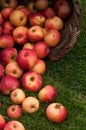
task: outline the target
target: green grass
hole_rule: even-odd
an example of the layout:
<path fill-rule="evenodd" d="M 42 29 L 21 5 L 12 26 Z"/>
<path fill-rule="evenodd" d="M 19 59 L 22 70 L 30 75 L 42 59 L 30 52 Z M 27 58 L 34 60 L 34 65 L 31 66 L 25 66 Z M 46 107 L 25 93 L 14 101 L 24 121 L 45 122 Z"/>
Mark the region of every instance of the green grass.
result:
<path fill-rule="evenodd" d="M 48 103 L 41 103 L 40 101 L 40 110 L 35 113 L 31 114 L 27 114 L 27 113 L 23 111 L 22 116 L 19 120 L 18 118 L 19 121 L 23 123 L 26 129 L 27 130 L 85 130 L 86 128 L 86 12 L 85 6 L 86 8 L 86 1 L 84 0 L 81 1 L 83 13 L 83 17 L 81 29 L 81 34 L 80 34 L 74 47 L 68 55 L 63 59 L 62 59 L 58 62 L 52 62 L 48 60 L 46 60 L 47 68 L 46 72 L 43 76 L 44 81 L 44 85 L 51 84 L 55 86 L 58 92 L 58 96 L 55 100 L 54 102 L 59 102 L 65 105 L 67 109 L 68 113 L 67 119 L 64 122 L 60 124 L 56 124 L 51 122 L 46 118 L 45 113 L 46 108 L 48 105 Z M 6 111 L 9 105 L 13 104 L 12 103 L 9 99 L 9 96 L 4 96 L 4 95 L 0 93 L 0 100 L 3 104 L 1 111 L 0 109 L 0 114 L 3 114 L 7 121 L 11 120 L 12 119 L 8 118 Z M 32 95 L 38 97 L 37 92 L 36 94 L 25 91 L 27 96 Z"/>

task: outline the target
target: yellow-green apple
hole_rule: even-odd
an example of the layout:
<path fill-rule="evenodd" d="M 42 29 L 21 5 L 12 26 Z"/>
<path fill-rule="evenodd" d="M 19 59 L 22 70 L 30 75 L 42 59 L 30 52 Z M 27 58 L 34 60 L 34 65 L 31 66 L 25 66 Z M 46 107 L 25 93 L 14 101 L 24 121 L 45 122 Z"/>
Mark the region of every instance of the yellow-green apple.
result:
<path fill-rule="evenodd" d="M 14 9 L 17 5 L 17 0 L 1 0 L 0 3 L 2 8 L 9 7 L 13 7 Z"/>
<path fill-rule="evenodd" d="M 61 35 L 59 31 L 57 30 L 49 30 L 45 36 L 44 38 L 44 42 L 50 47 L 54 47 L 58 45 L 60 43 Z"/>
<path fill-rule="evenodd" d="M 14 40 L 12 36 L 7 34 L 4 34 L 0 36 L 0 48 L 2 48 L 13 47 L 14 45 Z"/>
<path fill-rule="evenodd" d="M 0 114 L 0 130 L 3 130 L 5 125 L 6 125 L 6 121 L 3 115 Z"/>
<path fill-rule="evenodd" d="M 49 104 L 47 108 L 46 109 L 46 116 L 48 119 L 49 120 L 55 123 L 62 123 L 67 117 L 67 109 L 66 108 L 63 104 L 55 102 L 50 104 Z"/>
<path fill-rule="evenodd" d="M 0 27 L 0 37 L 2 35 L 3 31 L 3 27 L 1 25 Z"/>
<path fill-rule="evenodd" d="M 0 63 L 0 79 L 4 76 L 4 72 L 5 68 L 3 64 Z"/>
<path fill-rule="evenodd" d="M 54 8 L 58 16 L 62 19 L 67 19 L 69 16 L 71 12 L 71 8 L 69 4 L 66 0 L 59 0 L 54 3 Z"/>
<path fill-rule="evenodd" d="M 1 26 L 4 20 L 2 15 L 0 11 L 0 24 Z"/>
<path fill-rule="evenodd" d="M 31 12 L 28 7 L 24 6 L 19 6 L 16 8 L 22 11 L 26 14 L 27 18 L 28 19 L 31 14 Z"/>
<path fill-rule="evenodd" d="M 28 40 L 28 28 L 24 26 L 19 26 L 15 28 L 13 32 L 13 38 L 16 43 L 20 45 L 24 45 L 27 41 L 28 43 L 29 38 Z"/>
<path fill-rule="evenodd" d="M 46 17 L 42 14 L 44 13 L 38 12 L 34 13 L 32 13 L 29 18 L 29 22 L 31 26 L 40 25 L 38 26 L 43 26 L 46 20 Z"/>
<path fill-rule="evenodd" d="M 32 71 L 38 72 L 40 74 L 44 74 L 46 70 L 46 65 L 44 61 L 45 60 L 39 59 L 38 59 L 36 64 L 35 65 L 31 70 Z"/>
<path fill-rule="evenodd" d="M 27 17 L 25 13 L 23 11 L 16 9 L 13 11 L 11 12 L 13 13 L 11 13 L 9 18 L 12 25 L 17 26 L 22 26 L 26 25 L 27 21 Z"/>
<path fill-rule="evenodd" d="M 27 6 L 27 7 L 31 12 L 32 13 L 38 12 L 37 11 L 37 7 L 36 9 L 35 2 L 34 1 L 30 1 Z"/>
<path fill-rule="evenodd" d="M 52 102 L 57 96 L 57 92 L 56 88 L 52 85 L 46 85 L 45 87 L 40 90 L 38 95 L 40 100 L 44 102 Z"/>
<path fill-rule="evenodd" d="M 13 7 L 6 7 L 2 9 L 1 12 L 2 15 L 5 20 L 9 20 L 10 15 L 14 9 Z"/>
<path fill-rule="evenodd" d="M 9 22 L 11 21 L 7 20 L 3 22 L 3 33 L 5 34 L 12 35 L 14 28 L 14 26 Z"/>
<path fill-rule="evenodd" d="M 7 64 L 12 61 L 15 61 L 17 56 L 17 49 L 12 47 L 8 47 L 10 48 L 5 48 L 1 51 L 0 56 L 0 61 L 4 64 L 6 65 Z"/>
<path fill-rule="evenodd" d="M 12 121 L 7 122 L 4 128 L 4 130 L 15 130 L 13 129 L 18 130 L 25 130 L 25 129 L 24 125 L 20 122 L 15 120 L 10 120 Z"/>
<path fill-rule="evenodd" d="M 49 1 L 47 0 L 36 0 L 35 3 L 36 8 L 39 10 L 43 10 L 47 8 L 49 4 Z"/>
<path fill-rule="evenodd" d="M 41 40 L 43 40 L 44 36 L 44 33 L 41 26 L 40 26 L 37 25 L 33 26 L 28 29 L 28 36 L 30 41 L 33 42 L 37 42 Z"/>
<path fill-rule="evenodd" d="M 18 79 L 10 75 L 4 75 L 1 80 L 0 83 L 0 89 L 3 94 L 8 95 L 9 95 L 11 91 L 15 89 L 20 87 L 20 83 L 19 83 Z"/>
<path fill-rule="evenodd" d="M 22 77 L 22 84 L 25 89 L 29 91 L 34 92 L 38 91 L 42 86 L 43 82 L 42 76 L 37 72 L 33 71 L 31 71 L 24 73 L 24 75 Z"/>
<path fill-rule="evenodd" d="M 34 45 L 33 44 L 28 42 L 29 43 L 25 43 L 23 46 L 23 49 L 27 48 L 28 49 L 33 49 Z"/>
<path fill-rule="evenodd" d="M 50 52 L 50 48 L 49 47 L 46 43 L 47 42 L 40 41 L 35 44 L 33 50 L 34 48 L 34 50 L 37 54 L 38 58 L 41 58 L 39 59 L 44 58 L 47 56 L 48 56 L 49 52 Z"/>
<path fill-rule="evenodd" d="M 60 17 L 56 16 L 55 16 L 51 18 L 48 18 L 45 23 L 45 28 L 48 30 L 52 29 L 61 30 L 62 29 L 64 24 L 62 19 Z"/>
<path fill-rule="evenodd" d="M 16 61 L 15 61 L 8 63 L 5 67 L 5 74 L 7 75 L 11 75 L 15 77 L 15 78 L 19 78 L 23 75 L 23 71 L 24 72 L 22 68 L 20 68 L 20 67 Z"/>
<path fill-rule="evenodd" d="M 17 104 L 21 104 L 25 98 L 26 96 L 24 91 L 22 90 L 24 89 L 18 88 L 17 88 L 11 92 L 10 95 L 10 99 L 13 103 Z"/>
<path fill-rule="evenodd" d="M 17 59 L 16 59 L 20 67 L 25 70 L 29 70 L 29 69 L 33 68 L 33 67 L 36 63 L 38 58 L 36 53 L 33 49 L 29 49 L 25 48 L 26 49 L 22 49 L 18 52 L 17 56 Z"/>
<path fill-rule="evenodd" d="M 21 117 L 22 113 L 22 107 L 21 109 L 20 105 L 12 104 L 14 105 L 10 105 L 7 109 L 7 113 L 8 117 L 10 117 L 12 119 L 17 119 Z"/>
<path fill-rule="evenodd" d="M 25 112 L 29 113 L 33 113 L 37 111 L 38 111 L 40 104 L 39 105 L 39 100 L 36 98 L 32 96 L 28 96 L 30 97 L 25 98 L 23 102 L 22 103 L 22 107 Z"/>
<path fill-rule="evenodd" d="M 47 8 L 43 11 L 42 12 L 45 16 L 47 18 L 51 18 L 55 16 L 56 16 L 56 12 L 55 11 L 52 7 L 49 7 Z"/>

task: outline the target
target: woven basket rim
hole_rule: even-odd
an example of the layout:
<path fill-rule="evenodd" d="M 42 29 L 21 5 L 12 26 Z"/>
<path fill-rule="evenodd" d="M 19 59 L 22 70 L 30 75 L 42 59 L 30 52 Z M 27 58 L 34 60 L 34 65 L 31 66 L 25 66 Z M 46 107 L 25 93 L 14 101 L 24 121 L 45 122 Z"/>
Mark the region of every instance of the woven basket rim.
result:
<path fill-rule="evenodd" d="M 65 29 L 62 30 L 61 34 L 63 34 L 62 39 L 59 45 L 56 47 L 52 49 L 51 50 L 49 57 L 50 60 L 55 60 L 57 61 L 61 59 L 67 55 L 71 50 L 74 46 L 76 42 L 78 37 L 80 34 L 81 25 L 82 21 L 82 12 L 80 0 L 72 0 L 73 10 L 72 8 L 72 13 L 70 17 L 66 23 L 65 24 Z"/>

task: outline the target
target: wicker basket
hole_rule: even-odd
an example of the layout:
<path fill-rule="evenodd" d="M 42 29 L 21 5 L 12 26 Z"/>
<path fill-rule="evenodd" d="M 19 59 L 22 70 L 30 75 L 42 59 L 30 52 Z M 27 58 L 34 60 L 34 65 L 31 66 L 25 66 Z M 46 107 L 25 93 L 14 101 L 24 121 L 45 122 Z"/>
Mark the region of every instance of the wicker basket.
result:
<path fill-rule="evenodd" d="M 52 49 L 51 50 L 49 56 L 48 56 L 50 60 L 54 60 L 57 61 L 61 59 L 62 58 L 67 55 L 67 54 L 73 47 L 76 42 L 77 38 L 80 33 L 80 29 L 82 17 L 82 13 L 81 9 L 80 0 L 68 0 L 68 3 L 69 1 L 72 7 L 72 12 L 70 16 L 70 18 L 68 18 L 68 20 L 64 23 L 64 27 L 62 31 L 61 32 L 61 37 L 62 37 L 59 45 Z M 26 5 L 29 0 L 25 0 L 25 2 L 23 1 L 21 1 L 19 2 L 23 4 L 24 2 Z M 53 2 L 56 0 L 52 0 Z"/>
<path fill-rule="evenodd" d="M 80 33 L 80 29 L 82 18 L 82 13 L 81 9 L 80 0 L 72 0 L 72 13 L 70 17 L 65 23 L 64 28 L 61 32 L 61 36 L 62 36 L 60 44 L 56 47 L 51 50 L 49 57 L 50 60 L 57 60 L 57 61 L 64 57 L 73 47 L 76 42 L 77 38 Z"/>
<path fill-rule="evenodd" d="M 64 23 L 64 27 L 61 31 L 61 39 L 60 44 L 50 50 L 50 54 L 49 54 L 48 58 L 53 61 L 53 60 L 56 61 L 60 60 L 62 58 L 67 55 L 67 54 L 73 47 L 76 42 L 77 38 L 80 33 L 80 28 L 82 17 L 82 13 L 81 9 L 80 0 L 69 0 L 67 1 L 71 4 L 72 8 L 72 12 L 70 16 Z M 21 4 L 26 5 L 27 5 L 27 4 L 30 0 L 17 0 L 18 2 L 18 4 L 23 5 Z M 53 4 L 55 1 L 55 0 L 51 0 Z M 35 1 L 33 0 L 31 0 L 31 1 Z"/>

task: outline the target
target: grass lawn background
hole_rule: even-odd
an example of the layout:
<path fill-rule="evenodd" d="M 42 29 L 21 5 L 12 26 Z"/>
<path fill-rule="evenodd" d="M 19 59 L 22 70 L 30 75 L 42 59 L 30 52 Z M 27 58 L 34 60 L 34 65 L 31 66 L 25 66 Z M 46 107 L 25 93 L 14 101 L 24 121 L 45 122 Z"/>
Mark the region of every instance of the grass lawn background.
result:
<path fill-rule="evenodd" d="M 83 14 L 83 18 L 81 28 L 81 32 L 74 47 L 68 55 L 63 59 L 62 58 L 59 62 L 55 62 L 47 61 L 46 59 L 47 68 L 46 72 L 43 76 L 44 81 L 44 85 L 51 84 L 55 86 L 58 92 L 58 96 L 55 100 L 54 102 L 59 102 L 65 105 L 68 111 L 68 115 L 67 120 L 60 124 L 56 124 L 51 122 L 48 120 L 47 119 L 45 115 L 45 110 L 48 105 L 48 103 L 41 103 L 40 101 L 40 110 L 33 114 L 27 114 L 27 113 L 23 111 L 22 117 L 19 119 L 18 120 L 23 123 L 24 127 L 25 125 L 26 130 L 85 130 L 86 128 L 86 7 L 86 0 L 81 0 Z M 11 119 L 7 117 L 6 109 L 7 111 L 8 106 L 12 104 L 12 102 L 10 101 L 8 96 L 2 96 L 4 95 L 0 93 L 0 100 L 3 104 L 1 111 L 0 109 L 0 114 L 2 114 L 6 119 L 7 122 Z M 32 95 L 36 97 L 37 97 L 37 93 L 28 93 L 26 90 L 26 96 Z"/>

